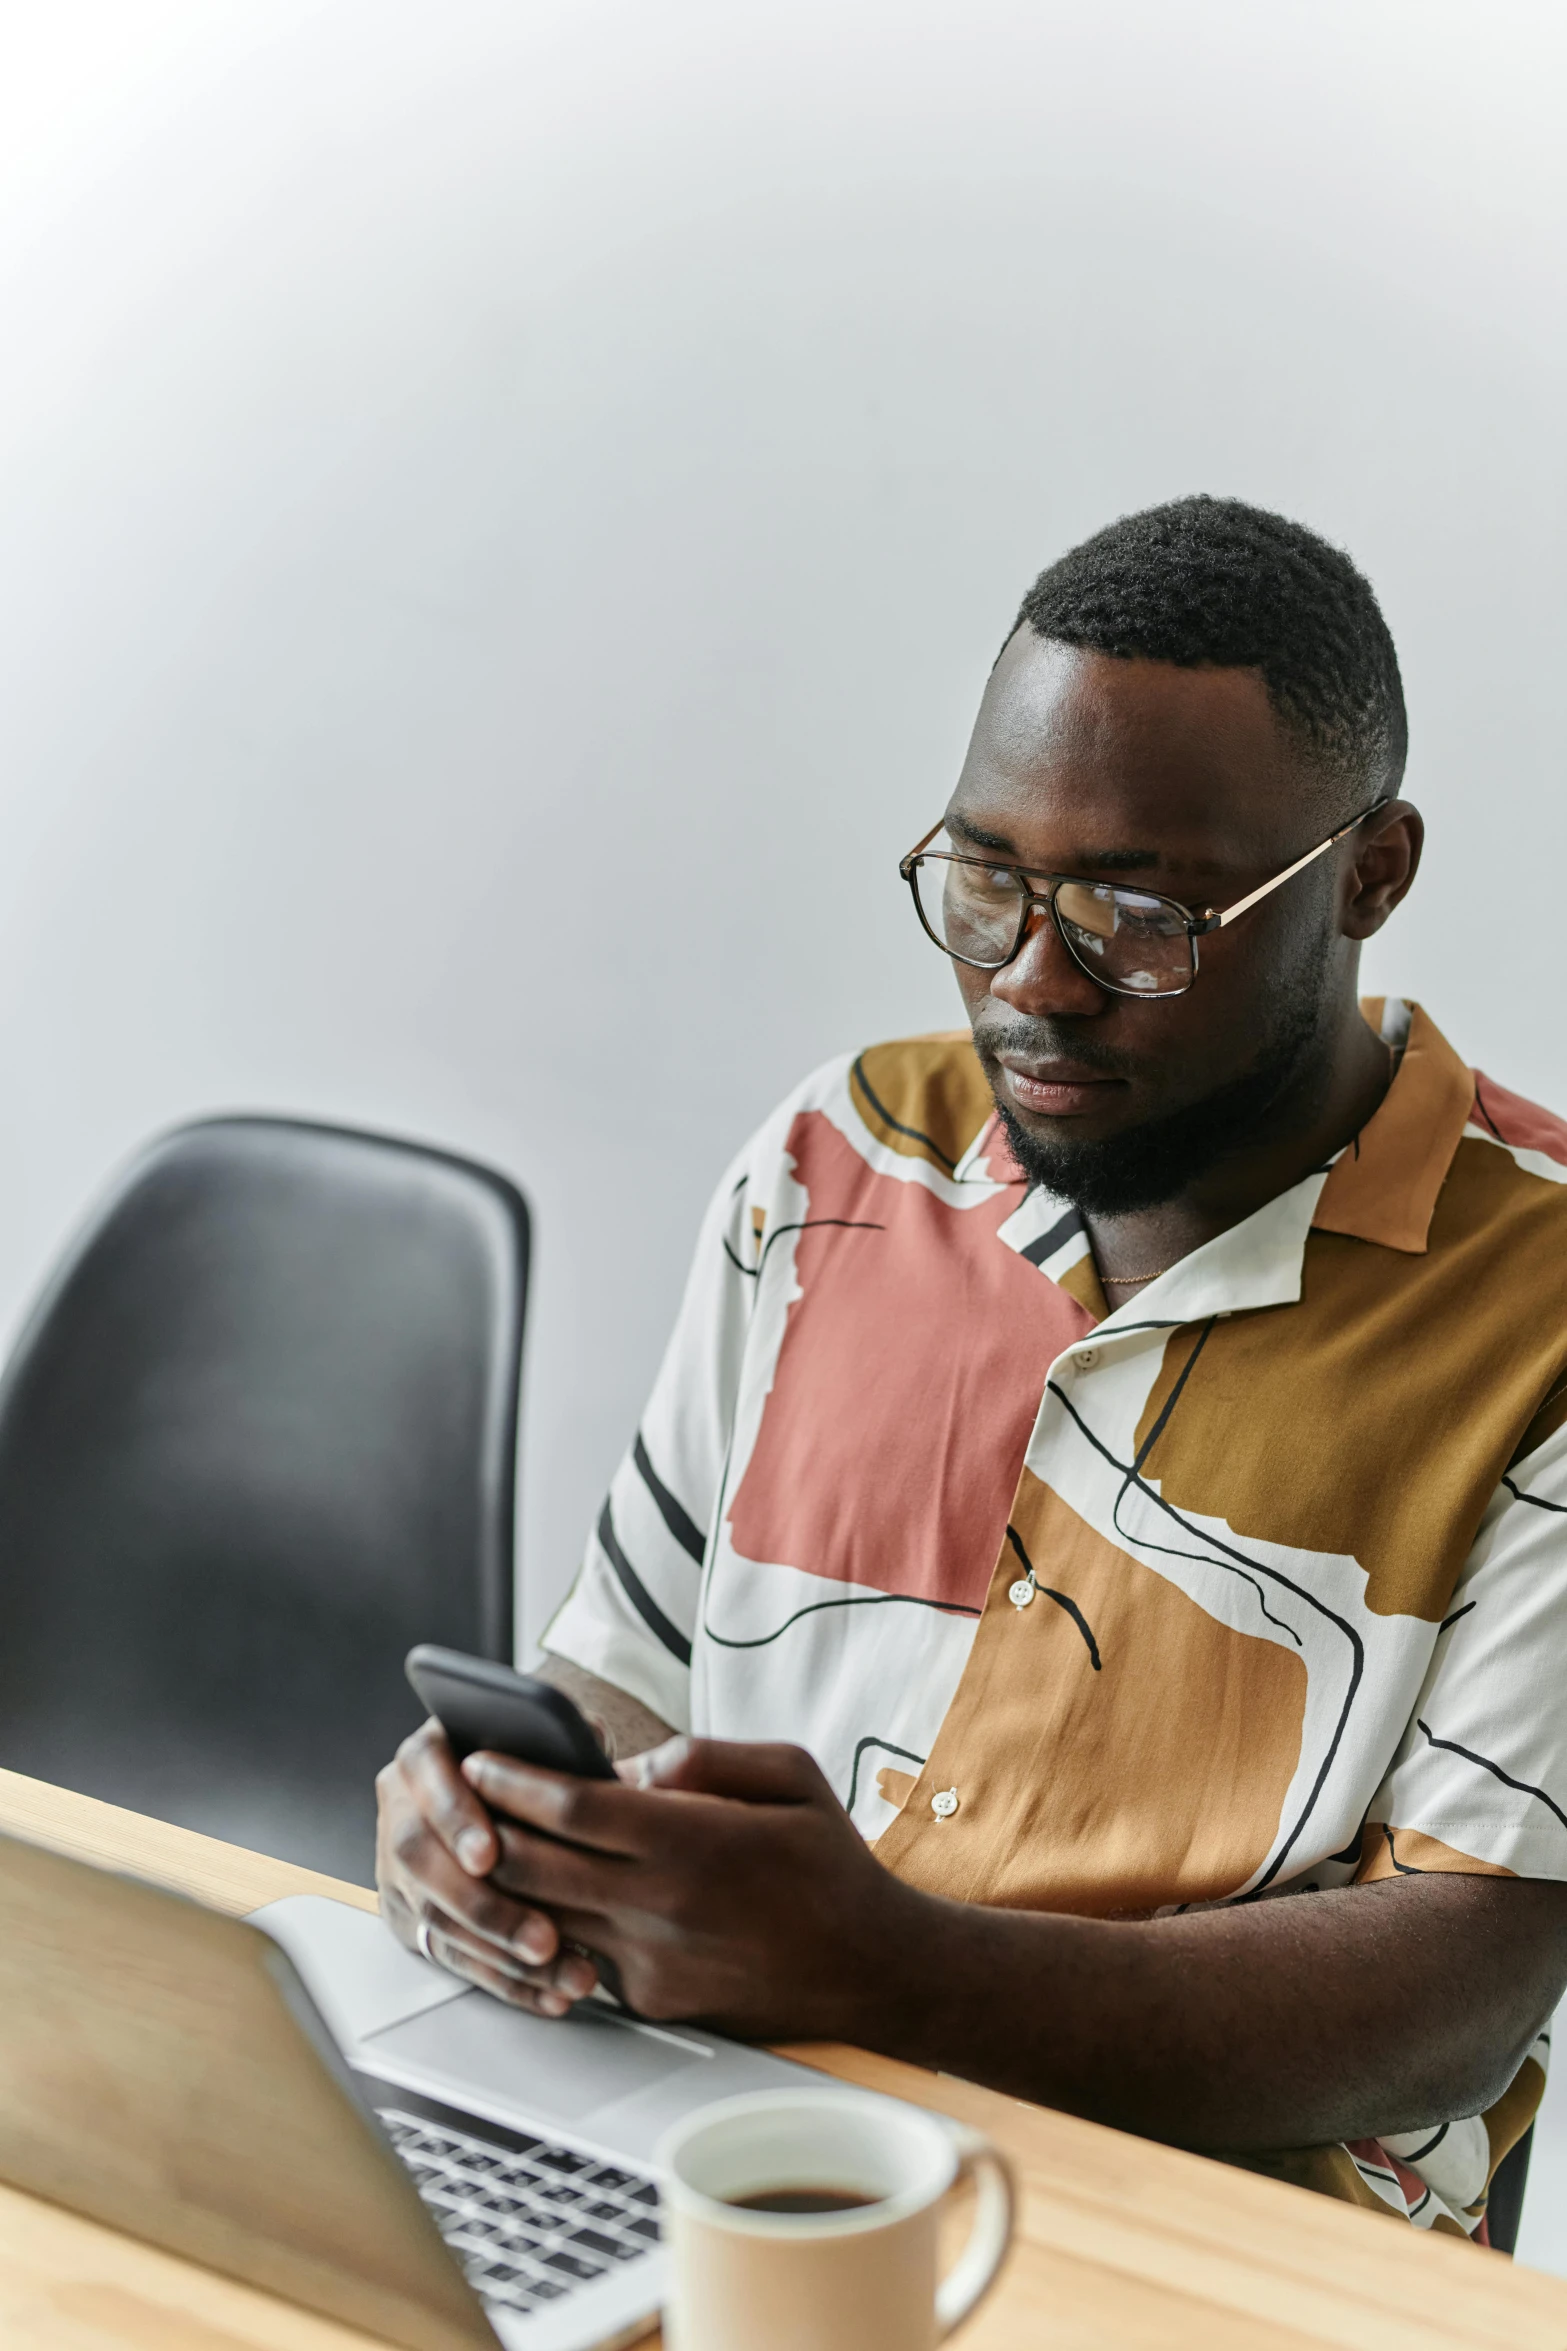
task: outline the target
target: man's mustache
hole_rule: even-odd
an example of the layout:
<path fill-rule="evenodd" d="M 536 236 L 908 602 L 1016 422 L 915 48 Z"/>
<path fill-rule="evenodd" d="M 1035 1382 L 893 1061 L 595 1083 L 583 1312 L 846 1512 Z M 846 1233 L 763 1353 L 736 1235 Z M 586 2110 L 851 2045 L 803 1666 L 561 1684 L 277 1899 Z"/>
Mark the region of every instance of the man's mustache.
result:
<path fill-rule="evenodd" d="M 1014 1021 L 975 1023 L 973 1032 L 976 1049 L 984 1060 L 996 1060 L 1005 1052 L 1034 1061 L 1067 1061 L 1110 1077 L 1130 1078 L 1140 1073 L 1141 1065 L 1131 1057 L 1119 1054 L 1096 1038 L 1047 1022 Z"/>

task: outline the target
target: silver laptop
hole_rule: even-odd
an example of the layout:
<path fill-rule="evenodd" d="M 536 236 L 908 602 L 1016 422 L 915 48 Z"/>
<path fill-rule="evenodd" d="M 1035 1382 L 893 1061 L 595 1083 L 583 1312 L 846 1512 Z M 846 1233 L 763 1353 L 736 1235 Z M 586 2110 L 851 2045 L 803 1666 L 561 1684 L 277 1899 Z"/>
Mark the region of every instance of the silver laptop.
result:
<path fill-rule="evenodd" d="M 564 2351 L 631 2341 L 655 2322 L 665 2283 L 652 2147 L 668 2124 L 713 2099 L 822 2078 L 780 2058 L 690 2027 L 647 2024 L 594 2000 L 556 2021 L 523 2015 L 406 1951 L 374 1915 L 326 1899 L 296 1896 L 262 1908 L 251 1919 L 284 1948 L 502 2341 L 528 2351 Z"/>
<path fill-rule="evenodd" d="M 247 1922 L 6 1835 L 0 1842 L 0 2179 L 416 2351 L 571 2351 L 632 2340 L 654 2323 L 664 2284 L 652 2147 L 665 2124 L 718 2096 L 821 2077 L 768 2054 L 683 2028 L 653 2027 L 591 2002 L 560 2022 L 522 2016 L 404 1952 L 374 1915 L 318 1897 L 277 1902 Z"/>

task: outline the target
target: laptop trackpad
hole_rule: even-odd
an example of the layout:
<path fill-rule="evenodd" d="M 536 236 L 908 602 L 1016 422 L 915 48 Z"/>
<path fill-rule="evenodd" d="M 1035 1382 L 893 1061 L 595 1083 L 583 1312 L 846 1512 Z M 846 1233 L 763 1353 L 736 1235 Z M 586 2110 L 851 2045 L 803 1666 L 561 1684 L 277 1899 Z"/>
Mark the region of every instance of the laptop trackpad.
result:
<path fill-rule="evenodd" d="M 676 2031 L 648 2031 L 593 2003 L 583 2003 L 561 2019 L 544 2019 L 507 2008 L 475 1989 L 432 2010 L 364 2038 L 360 2047 L 370 2066 L 404 2066 L 439 2083 L 461 2104 L 481 2093 L 487 2102 L 540 2122 L 584 2127 L 599 2112 L 664 2085 L 693 2068 L 712 2070 L 712 2047 L 693 2034 L 688 2042 Z"/>

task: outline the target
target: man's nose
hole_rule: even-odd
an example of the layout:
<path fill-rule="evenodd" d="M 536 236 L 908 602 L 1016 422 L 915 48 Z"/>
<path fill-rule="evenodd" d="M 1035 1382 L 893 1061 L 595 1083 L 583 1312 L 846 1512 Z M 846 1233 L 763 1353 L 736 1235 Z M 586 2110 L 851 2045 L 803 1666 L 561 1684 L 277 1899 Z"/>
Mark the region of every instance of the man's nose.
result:
<path fill-rule="evenodd" d="M 1031 910 L 1028 931 L 1016 957 L 991 977 L 988 992 L 1011 1008 L 1032 1017 L 1093 1017 L 1107 1009 L 1108 996 L 1067 951 L 1048 908 L 1037 906 Z"/>

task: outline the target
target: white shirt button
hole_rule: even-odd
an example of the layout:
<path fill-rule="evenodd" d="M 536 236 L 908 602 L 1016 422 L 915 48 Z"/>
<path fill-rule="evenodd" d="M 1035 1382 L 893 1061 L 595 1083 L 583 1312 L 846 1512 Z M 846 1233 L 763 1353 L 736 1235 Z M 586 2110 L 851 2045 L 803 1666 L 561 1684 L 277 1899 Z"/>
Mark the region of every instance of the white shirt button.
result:
<path fill-rule="evenodd" d="M 959 1798 L 955 1787 L 934 1794 L 931 1799 L 931 1811 L 938 1820 L 947 1820 L 959 1809 Z"/>
<path fill-rule="evenodd" d="M 1028 1577 L 1017 1579 L 1008 1589 L 1008 1598 L 1015 1608 L 1021 1610 L 1029 1606 L 1035 1595 L 1035 1586 Z"/>
<path fill-rule="evenodd" d="M 1091 1347 L 1079 1351 L 1077 1358 L 1078 1364 L 1083 1368 L 1091 1368 L 1097 1360 L 1097 1351 Z"/>

